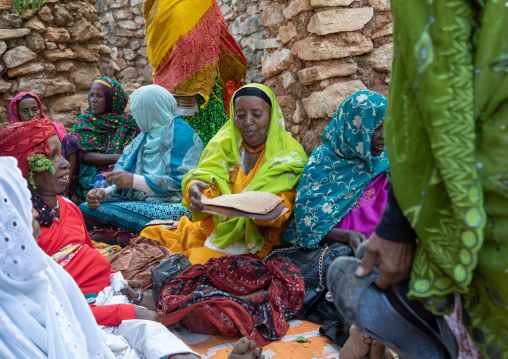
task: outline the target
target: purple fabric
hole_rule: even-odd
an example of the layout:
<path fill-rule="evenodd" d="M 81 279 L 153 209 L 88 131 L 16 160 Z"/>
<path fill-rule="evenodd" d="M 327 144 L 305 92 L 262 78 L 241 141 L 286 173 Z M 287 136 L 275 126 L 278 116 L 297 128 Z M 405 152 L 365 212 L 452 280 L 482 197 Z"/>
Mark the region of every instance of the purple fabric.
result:
<path fill-rule="evenodd" d="M 66 196 L 71 199 L 73 195 L 78 181 L 81 161 L 83 151 L 80 142 L 79 138 L 75 135 L 71 134 L 64 137 L 61 142 L 61 152 L 64 158 L 68 161 L 70 161 L 70 154 L 76 153 L 77 156 L 74 170 L 72 174 L 71 174 L 69 190 Z"/>
<path fill-rule="evenodd" d="M 390 182 L 386 174 L 383 173 L 375 177 L 365 189 L 359 200 L 355 205 L 335 227 L 341 229 L 354 230 L 363 233 L 368 239 L 374 231 L 376 226 L 380 221 L 387 203 L 388 197 L 388 191 L 390 187 Z"/>

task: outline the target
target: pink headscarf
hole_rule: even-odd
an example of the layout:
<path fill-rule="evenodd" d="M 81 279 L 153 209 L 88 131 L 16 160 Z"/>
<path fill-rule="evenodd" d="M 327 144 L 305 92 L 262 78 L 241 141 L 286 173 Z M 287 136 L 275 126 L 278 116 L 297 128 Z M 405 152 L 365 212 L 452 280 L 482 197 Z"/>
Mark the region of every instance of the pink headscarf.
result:
<path fill-rule="evenodd" d="M 28 95 L 33 96 L 36 100 L 38 104 L 41 116 L 40 118 L 43 119 L 50 120 L 45 114 L 44 116 L 42 104 L 40 100 L 36 94 L 29 92 L 20 92 L 11 100 L 9 108 L 9 117 L 11 125 L 20 122 L 18 114 L 17 105 L 17 101 L 21 99 L 23 96 Z M 60 141 L 67 135 L 67 133 L 63 124 L 52 122 L 58 137 Z"/>

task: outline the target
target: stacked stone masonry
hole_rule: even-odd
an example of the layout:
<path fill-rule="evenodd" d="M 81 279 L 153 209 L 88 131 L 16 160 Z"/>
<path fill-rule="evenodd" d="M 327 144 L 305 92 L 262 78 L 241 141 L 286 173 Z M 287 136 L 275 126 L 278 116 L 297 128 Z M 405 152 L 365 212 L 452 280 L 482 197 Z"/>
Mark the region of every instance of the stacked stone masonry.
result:
<path fill-rule="evenodd" d="M 287 128 L 309 153 L 322 143 L 321 136 L 324 129 L 329 123 L 339 104 L 349 95 L 359 90 L 371 90 L 387 96 L 393 50 L 392 37 L 392 20 L 388 0 L 280 0 L 267 2 L 262 6 L 262 24 L 270 35 L 261 42 L 267 54 L 262 58 L 262 74 L 265 78 L 265 84 L 273 89 L 284 114 Z"/>
<path fill-rule="evenodd" d="M 87 106 L 87 92 L 94 78 L 101 76 L 119 77 L 119 69 L 111 55 L 112 51 L 106 44 L 106 35 L 102 32 L 93 0 L 72 1 L 68 0 L 46 0 L 43 7 L 35 13 L 28 8 L 21 17 L 12 10 L 10 0 L 0 0 L 0 128 L 9 123 L 8 108 L 10 101 L 18 92 L 27 91 L 36 93 L 41 99 L 45 114 L 54 121 L 62 123 L 70 130 L 77 117 Z"/>
<path fill-rule="evenodd" d="M 99 15 L 99 21 L 102 26 L 102 30 L 107 36 L 109 46 L 121 72 L 120 80 L 124 83 L 134 83 L 136 87 L 142 85 L 151 84 L 153 79 L 152 75 L 153 69 L 147 57 L 146 34 L 142 9 L 143 0 L 97 0 L 95 6 Z"/>
<path fill-rule="evenodd" d="M 287 128 L 309 153 L 322 143 L 321 135 L 340 103 L 353 92 L 367 89 L 387 96 L 392 58 L 392 20 L 388 0 L 283 0 L 273 1 L 241 0 L 217 0 L 230 29 L 242 49 L 249 63 L 246 82 L 264 83 L 273 89 L 284 114 Z M 142 12 L 142 0 L 47 0 L 42 8 L 35 13 L 28 9 L 21 17 L 11 10 L 10 0 L 0 0 L 0 127 L 9 121 L 7 112 L 9 100 L 19 91 L 32 91 L 40 95 L 46 113 L 52 120 L 64 123 L 69 129 L 80 112 L 86 108 L 87 89 L 94 78 L 101 75 L 111 76 L 131 85 L 128 92 L 142 85 L 151 83 L 153 70 L 146 56 L 146 35 Z"/>
<path fill-rule="evenodd" d="M 268 1 L 250 0 L 218 0 L 222 12 L 230 30 L 233 35 L 242 49 L 245 56 L 248 61 L 248 68 L 246 78 L 246 82 L 264 83 L 267 80 L 262 73 L 261 66 L 261 58 L 267 54 L 261 42 L 269 36 L 268 31 L 262 26 L 262 9 L 268 5 Z"/>

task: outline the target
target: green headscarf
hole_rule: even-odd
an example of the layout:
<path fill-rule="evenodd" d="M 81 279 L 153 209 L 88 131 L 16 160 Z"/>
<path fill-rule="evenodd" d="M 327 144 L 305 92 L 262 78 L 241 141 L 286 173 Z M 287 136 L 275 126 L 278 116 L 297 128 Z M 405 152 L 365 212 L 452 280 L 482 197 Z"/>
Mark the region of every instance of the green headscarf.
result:
<path fill-rule="evenodd" d="M 272 111 L 263 164 L 244 191 L 262 191 L 277 194 L 281 192 L 290 190 L 298 183 L 306 162 L 307 157 L 301 145 L 285 129 L 283 114 L 273 92 L 268 87 L 258 84 L 250 84 L 243 87 L 255 87 L 266 93 L 270 98 Z M 231 188 L 228 173 L 241 163 L 239 150 L 242 140 L 240 132 L 234 123 L 235 112 L 233 99 L 230 105 L 230 119 L 206 146 L 198 166 L 195 170 L 190 171 L 182 182 L 183 191 L 191 180 L 200 180 L 209 183 L 215 188 L 219 188 L 222 194 L 231 194 Z M 214 216 L 215 230 L 210 238 L 217 247 L 224 248 L 240 240 L 245 240 L 247 248 L 251 253 L 255 253 L 263 248 L 264 239 L 258 227 L 252 220 L 242 217 L 236 217 L 225 219 L 219 216 Z M 202 220 L 210 215 L 193 212 L 193 220 Z M 184 200 L 182 204 L 189 209 L 189 204 Z"/>

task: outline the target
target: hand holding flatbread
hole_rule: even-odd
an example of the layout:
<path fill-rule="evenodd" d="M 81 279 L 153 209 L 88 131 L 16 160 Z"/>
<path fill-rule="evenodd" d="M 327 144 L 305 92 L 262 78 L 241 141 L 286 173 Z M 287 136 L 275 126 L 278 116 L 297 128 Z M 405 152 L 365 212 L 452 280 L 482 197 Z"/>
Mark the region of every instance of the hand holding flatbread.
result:
<path fill-rule="evenodd" d="M 219 196 L 211 199 L 203 195 L 201 201 L 203 209 L 202 212 L 220 216 L 233 217 L 245 217 L 253 220 L 266 221 L 273 220 L 278 218 L 289 211 L 284 202 L 283 198 L 269 192 L 251 191 L 238 194 L 228 194 Z"/>

